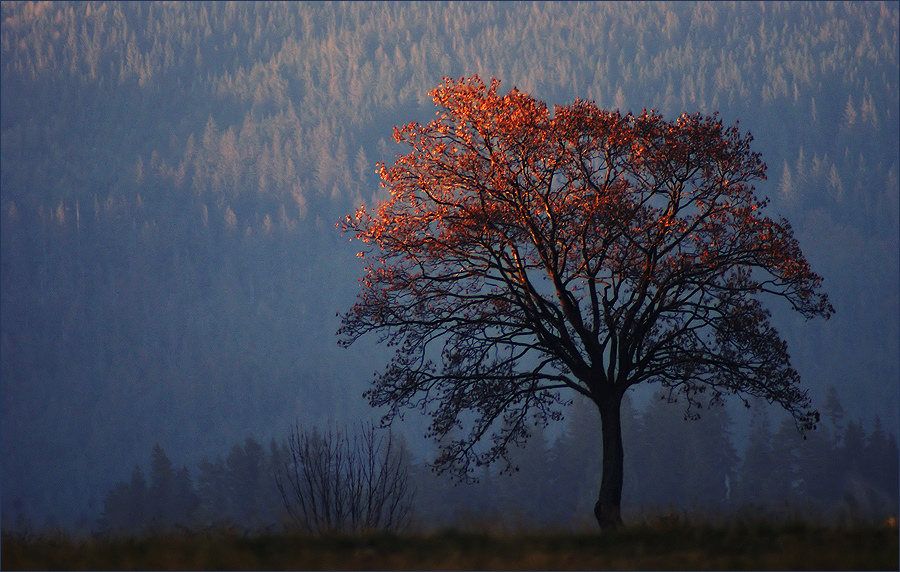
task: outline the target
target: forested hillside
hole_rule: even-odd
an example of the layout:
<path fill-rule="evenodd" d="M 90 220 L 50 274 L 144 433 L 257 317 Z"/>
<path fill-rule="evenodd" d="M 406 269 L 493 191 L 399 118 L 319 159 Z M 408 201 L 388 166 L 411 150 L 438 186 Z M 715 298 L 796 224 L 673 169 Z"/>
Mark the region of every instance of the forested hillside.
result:
<path fill-rule="evenodd" d="M 445 76 L 492 75 L 554 105 L 580 97 L 620 110 L 655 108 L 667 117 L 711 111 L 753 133 L 770 177 L 759 189 L 788 220 L 838 311 L 828 323 L 807 323 L 772 308 L 815 405 L 824 411 L 828 386 L 835 386 L 849 418 L 871 432 L 876 423 L 896 439 L 898 433 L 900 220 L 898 48 L 898 4 L 881 2 L 791 3 L 317 3 L 3 2 L 0 32 L 0 204 L 2 511 L 5 520 L 19 510 L 33 519 L 97 519 L 107 492 L 133 471 L 156 443 L 192 468 L 252 434 L 263 443 L 282 438 L 297 417 L 307 424 L 372 415 L 360 395 L 386 355 L 373 346 L 342 350 L 336 345 L 337 313 L 350 309 L 361 273 L 354 246 L 334 228 L 345 213 L 383 197 L 374 166 L 402 151 L 390 141 L 393 125 L 431 119 L 435 110 L 427 94 Z M 648 459 L 652 443 L 625 454 Z M 409 419 L 410 439 L 420 437 L 420 423 Z M 426 456 L 429 445 L 412 443 L 413 451 Z"/>

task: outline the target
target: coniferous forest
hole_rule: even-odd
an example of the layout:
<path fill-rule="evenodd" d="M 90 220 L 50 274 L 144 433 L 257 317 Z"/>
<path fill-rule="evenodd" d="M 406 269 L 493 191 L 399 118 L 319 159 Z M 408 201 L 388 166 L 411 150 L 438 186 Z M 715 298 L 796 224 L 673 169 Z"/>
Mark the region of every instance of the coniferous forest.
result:
<path fill-rule="evenodd" d="M 763 402 L 702 411 L 700 420 L 684 420 L 685 409 L 650 390 L 632 395 L 625 425 L 626 481 L 623 506 L 640 511 L 802 511 L 827 518 L 868 519 L 897 515 L 900 364 L 900 178 L 898 174 L 900 8 L 896 3 L 579 3 L 483 2 L 321 3 L 3 2 L 0 6 L 0 207 L 2 518 L 5 530 L 43 527 L 140 532 L 154 526 L 230 526 L 264 530 L 284 525 L 284 506 L 273 476 L 286 457 L 286 440 L 293 425 L 339 427 L 378 417 L 361 395 L 389 354 L 373 343 L 342 350 L 335 341 L 340 317 L 354 302 L 362 269 L 353 244 L 334 225 L 361 204 L 372 206 L 385 197 L 374 166 L 406 151 L 391 142 L 392 126 L 431 119 L 436 110 L 427 94 L 445 77 L 495 77 L 551 104 L 583 98 L 620 111 L 657 108 L 666 118 L 694 112 L 713 113 L 751 133 L 769 171 L 758 190 L 790 224 L 837 311 L 831 321 L 808 323 L 775 306 L 772 315 L 823 421 L 804 441 L 780 410 Z M 411 414 L 394 431 L 403 434 L 418 521 L 437 526 L 478 526 L 495 517 L 520 526 L 578 526 L 591 513 L 599 471 L 599 418 L 586 404 L 574 402 L 562 422 L 542 430 L 504 466 L 487 469 L 477 485 L 458 485 L 428 472 L 434 444 L 423 438 L 424 421 Z"/>

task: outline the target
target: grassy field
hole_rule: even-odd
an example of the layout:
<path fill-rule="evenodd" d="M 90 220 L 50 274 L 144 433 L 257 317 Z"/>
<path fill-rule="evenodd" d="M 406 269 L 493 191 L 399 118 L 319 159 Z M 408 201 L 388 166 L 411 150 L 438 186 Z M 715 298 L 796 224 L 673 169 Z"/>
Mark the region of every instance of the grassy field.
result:
<path fill-rule="evenodd" d="M 246 570 L 315 569 L 338 570 L 412 569 L 433 570 L 565 570 L 569 569 L 660 570 L 752 569 L 809 570 L 898 570 L 898 531 L 895 522 L 882 526 L 840 528 L 795 524 L 752 523 L 714 526 L 672 524 L 629 527 L 611 534 L 486 534 L 447 532 L 424 535 L 394 535 L 378 534 L 355 537 L 314 537 L 291 535 L 246 536 L 230 533 L 160 535 L 140 539 L 72 540 L 64 537 L 24 538 L 4 534 L 0 555 L 3 570 L 101 570 L 105 569 L 126 570 Z"/>

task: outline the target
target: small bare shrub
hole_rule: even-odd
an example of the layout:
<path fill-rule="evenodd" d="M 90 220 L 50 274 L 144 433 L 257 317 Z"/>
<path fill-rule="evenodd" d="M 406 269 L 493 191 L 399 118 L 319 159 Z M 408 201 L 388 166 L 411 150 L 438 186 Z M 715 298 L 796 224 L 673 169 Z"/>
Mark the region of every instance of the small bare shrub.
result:
<path fill-rule="evenodd" d="M 306 431 L 296 424 L 289 438 L 289 455 L 276 473 L 276 481 L 287 511 L 294 523 L 303 530 L 314 534 L 355 533 L 374 530 L 399 531 L 409 526 L 413 493 L 409 485 L 408 454 L 393 433 L 378 434 L 373 424 L 362 424 L 350 434 L 348 430 Z"/>

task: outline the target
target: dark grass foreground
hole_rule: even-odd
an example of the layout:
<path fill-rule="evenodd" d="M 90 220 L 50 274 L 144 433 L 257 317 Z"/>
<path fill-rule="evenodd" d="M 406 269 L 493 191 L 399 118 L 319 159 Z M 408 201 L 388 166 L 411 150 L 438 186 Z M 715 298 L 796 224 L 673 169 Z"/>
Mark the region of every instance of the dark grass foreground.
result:
<path fill-rule="evenodd" d="M 629 527 L 611 534 L 519 534 L 499 535 L 449 532 L 408 536 L 378 534 L 356 537 L 308 537 L 292 535 L 245 536 L 227 533 L 160 535 L 141 539 L 71 540 L 64 537 L 25 539 L 4 534 L 0 551 L 3 570 L 104 570 L 242 570 L 317 569 L 340 570 L 409 569 L 432 570 L 566 569 L 663 570 L 747 569 L 814 570 L 898 570 L 898 531 L 895 522 L 882 526 L 838 528 L 796 524 L 761 523 L 720 526 L 652 525 Z"/>

